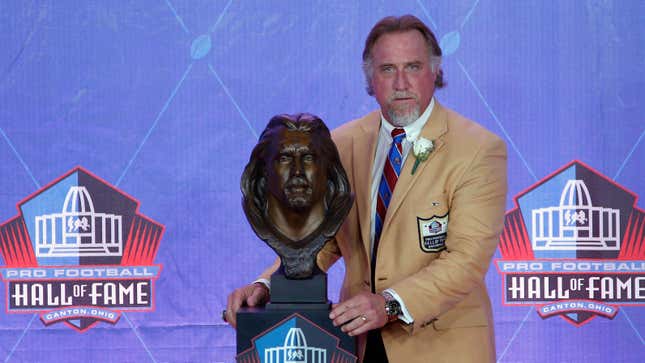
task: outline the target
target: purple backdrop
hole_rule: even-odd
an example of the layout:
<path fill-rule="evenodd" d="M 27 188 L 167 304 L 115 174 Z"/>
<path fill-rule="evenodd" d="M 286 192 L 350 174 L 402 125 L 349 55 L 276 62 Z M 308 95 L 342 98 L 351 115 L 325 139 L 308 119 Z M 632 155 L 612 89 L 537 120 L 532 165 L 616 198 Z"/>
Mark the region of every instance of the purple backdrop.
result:
<path fill-rule="evenodd" d="M 102 323 L 81 334 L 62 324 L 45 327 L 34 314 L 6 314 L 6 285 L 0 283 L 0 357 L 9 362 L 231 362 L 234 358 L 234 331 L 219 321 L 228 291 L 253 279 L 274 258 L 271 250 L 255 238 L 240 208 L 239 177 L 259 133 L 272 115 L 305 111 L 320 115 L 332 128 L 378 107 L 365 92 L 360 60 L 364 38 L 373 24 L 385 15 L 411 13 L 426 21 L 441 40 L 447 88 L 436 93 L 442 103 L 477 121 L 505 139 L 509 147 L 509 181 L 508 210 L 514 206 L 511 198 L 570 161 L 579 159 L 638 195 L 645 193 L 644 102 L 645 76 L 645 2 L 600 0 L 576 1 L 342 1 L 196 1 L 160 0 L 99 2 L 9 0 L 0 3 L 0 214 L 1 223 L 16 215 L 15 204 L 79 164 L 141 202 L 140 212 L 166 226 L 155 262 L 164 266 L 156 285 L 156 310 L 148 313 L 126 313 L 115 326 Z M 559 318 L 541 319 L 533 307 L 503 307 L 501 276 L 493 267 L 487 277 L 494 308 L 499 362 L 640 362 L 645 360 L 645 310 L 641 307 L 621 307 L 614 320 L 598 318 L 578 328 Z M 335 301 L 343 268 L 339 263 L 332 272 L 330 294 Z"/>

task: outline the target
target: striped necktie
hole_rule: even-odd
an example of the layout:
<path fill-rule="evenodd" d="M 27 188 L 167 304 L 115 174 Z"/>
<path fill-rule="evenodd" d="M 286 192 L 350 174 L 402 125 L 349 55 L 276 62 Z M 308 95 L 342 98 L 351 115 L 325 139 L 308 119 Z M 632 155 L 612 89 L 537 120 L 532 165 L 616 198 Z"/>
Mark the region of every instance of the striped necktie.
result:
<path fill-rule="evenodd" d="M 395 128 L 391 133 L 393 140 L 384 167 L 378 190 L 375 218 L 375 232 L 371 258 L 372 262 L 372 282 L 374 279 L 375 265 L 378 246 L 386 214 L 391 198 L 393 192 L 401 170 L 403 159 L 403 151 L 402 142 L 405 137 L 405 131 L 401 128 Z M 374 290 L 374 283 L 372 287 Z"/>

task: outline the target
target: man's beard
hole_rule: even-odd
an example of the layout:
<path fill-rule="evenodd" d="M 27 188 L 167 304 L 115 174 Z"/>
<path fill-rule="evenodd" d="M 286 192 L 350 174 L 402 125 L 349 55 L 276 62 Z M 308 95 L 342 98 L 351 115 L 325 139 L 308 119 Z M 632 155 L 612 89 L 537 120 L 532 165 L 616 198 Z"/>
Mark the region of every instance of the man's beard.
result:
<path fill-rule="evenodd" d="M 420 116 L 420 107 L 418 103 L 418 98 L 415 94 L 407 92 L 396 92 L 389 98 L 390 106 L 395 98 L 414 98 L 416 102 L 413 106 L 395 107 L 390 107 L 387 112 L 388 119 L 394 126 L 401 127 L 407 126 L 417 120 Z"/>
<path fill-rule="evenodd" d="M 288 204 L 291 209 L 302 210 L 309 208 L 312 203 L 313 189 L 305 178 L 296 176 L 288 180 L 285 185 L 283 190 Z M 294 189 L 300 189 L 299 191 L 295 191 Z"/>

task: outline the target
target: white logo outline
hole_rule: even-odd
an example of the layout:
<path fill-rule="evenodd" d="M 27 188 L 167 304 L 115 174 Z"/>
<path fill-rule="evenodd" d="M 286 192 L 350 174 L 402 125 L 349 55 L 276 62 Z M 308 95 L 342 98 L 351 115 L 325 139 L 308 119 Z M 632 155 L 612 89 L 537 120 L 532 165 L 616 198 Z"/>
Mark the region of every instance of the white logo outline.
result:
<path fill-rule="evenodd" d="M 564 187 L 561 194 L 559 206 L 546 207 L 532 210 L 532 225 L 531 238 L 533 250 L 608 251 L 620 250 L 621 241 L 620 236 L 620 210 L 593 205 L 589 191 L 583 180 L 575 179 L 569 179 Z"/>
<path fill-rule="evenodd" d="M 327 362 L 327 350 L 323 348 L 309 347 L 306 340 L 304 333 L 301 328 L 290 328 L 284 339 L 283 346 L 279 347 L 266 348 L 264 352 L 264 363 L 322 363 Z"/>
<path fill-rule="evenodd" d="M 37 257 L 70 257 L 93 256 L 122 256 L 123 250 L 123 234 L 122 215 L 95 212 L 93 202 L 90 194 L 85 186 L 71 186 L 67 193 L 60 213 L 45 214 L 35 217 L 35 241 L 36 247 L 35 252 Z"/>

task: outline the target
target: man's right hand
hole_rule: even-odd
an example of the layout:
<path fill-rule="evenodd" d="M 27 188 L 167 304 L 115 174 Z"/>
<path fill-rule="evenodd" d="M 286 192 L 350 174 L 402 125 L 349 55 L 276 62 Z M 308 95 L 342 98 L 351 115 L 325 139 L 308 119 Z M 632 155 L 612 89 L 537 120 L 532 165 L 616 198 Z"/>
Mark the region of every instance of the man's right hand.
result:
<path fill-rule="evenodd" d="M 236 314 L 240 307 L 245 306 L 251 307 L 264 305 L 269 299 L 269 290 L 265 285 L 259 282 L 253 283 L 237 289 L 228 296 L 226 312 L 222 315 L 228 323 L 233 327 L 236 328 Z"/>

